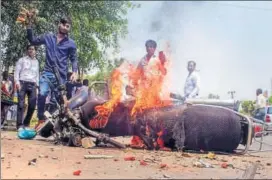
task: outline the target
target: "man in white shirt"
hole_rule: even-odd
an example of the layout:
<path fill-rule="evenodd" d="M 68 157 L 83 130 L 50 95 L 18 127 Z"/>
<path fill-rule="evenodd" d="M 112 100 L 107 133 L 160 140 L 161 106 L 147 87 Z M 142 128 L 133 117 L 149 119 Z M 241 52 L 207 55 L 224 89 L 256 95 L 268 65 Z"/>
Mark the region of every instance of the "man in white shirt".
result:
<path fill-rule="evenodd" d="M 256 102 L 256 108 L 262 108 L 266 106 L 266 99 L 264 95 L 263 94 L 262 89 L 257 89 L 256 92 L 257 97 Z"/>
<path fill-rule="evenodd" d="M 184 97 L 187 98 L 194 98 L 198 96 L 200 88 L 200 78 L 198 74 L 195 70 L 196 66 L 196 63 L 193 61 L 189 61 L 188 64 L 187 68 L 189 72 L 189 73 L 186 80 L 184 88 Z"/>
<path fill-rule="evenodd" d="M 28 127 L 30 123 L 30 121 L 35 110 L 37 97 L 37 90 L 36 88 L 39 83 L 39 63 L 37 59 L 35 58 L 36 52 L 36 48 L 32 45 L 28 45 L 27 48 L 27 56 L 25 56 L 19 59 L 16 64 L 15 73 L 15 80 L 16 88 L 18 92 L 17 121 L 17 130 L 21 127 Z M 25 117 L 25 119 L 23 119 L 24 111 L 25 98 L 26 94 L 28 97 L 28 108 L 27 113 Z"/>

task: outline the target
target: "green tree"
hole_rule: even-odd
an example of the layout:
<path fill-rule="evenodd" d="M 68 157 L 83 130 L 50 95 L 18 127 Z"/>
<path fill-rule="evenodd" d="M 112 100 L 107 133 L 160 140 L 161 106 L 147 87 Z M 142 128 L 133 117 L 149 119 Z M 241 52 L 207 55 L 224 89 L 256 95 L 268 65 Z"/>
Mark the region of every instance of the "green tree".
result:
<path fill-rule="evenodd" d="M 95 67 L 102 68 L 107 64 L 107 58 L 105 55 L 106 48 L 113 48 L 117 53 L 119 46 L 118 39 L 125 37 L 127 33 L 127 21 L 126 16 L 129 10 L 140 6 L 129 1 L 88 1 L 84 0 L 72 1 L 62 1 L 56 0 L 48 1 L 42 0 L 38 1 L 30 0 L 23 0 L 19 1 L 15 0 L 1 0 L 1 12 L 2 20 L 1 37 L 3 40 L 3 45 L 1 49 L 3 56 L 5 66 L 8 67 L 15 64 L 15 62 L 23 55 L 27 42 L 25 30 L 15 22 L 20 10 L 21 6 L 28 8 L 33 7 L 39 10 L 38 16 L 43 18 L 43 21 L 39 21 L 35 26 L 35 34 L 42 34 L 48 32 L 56 32 L 56 23 L 59 18 L 65 15 L 71 16 L 73 22 L 71 34 L 70 36 L 75 40 L 78 48 L 78 55 L 80 72 L 84 72 Z M 38 57 L 39 61 L 44 63 L 44 50 L 41 46 L 38 51 Z M 44 65 L 41 62 L 41 68 Z"/>
<path fill-rule="evenodd" d="M 247 101 L 243 101 L 242 104 L 242 112 L 246 114 L 250 114 L 248 115 L 252 114 L 255 109 L 254 102 L 255 101 L 248 100 Z"/>
<path fill-rule="evenodd" d="M 270 106 L 272 103 L 272 97 L 271 95 L 268 99 L 268 102 Z"/>

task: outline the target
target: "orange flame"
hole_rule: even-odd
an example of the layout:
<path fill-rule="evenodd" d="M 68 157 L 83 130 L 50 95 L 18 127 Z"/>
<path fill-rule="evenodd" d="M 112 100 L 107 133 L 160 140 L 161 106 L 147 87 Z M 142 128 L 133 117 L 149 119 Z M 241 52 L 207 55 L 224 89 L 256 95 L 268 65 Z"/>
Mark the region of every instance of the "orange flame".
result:
<path fill-rule="evenodd" d="M 111 93 L 110 91 L 111 96 L 110 100 L 102 105 L 96 106 L 95 109 L 96 110 L 98 114 L 94 117 L 94 119 L 90 121 L 90 126 L 94 129 L 104 128 L 106 125 L 108 121 L 108 118 L 110 114 L 114 109 L 120 100 L 122 95 L 122 89 L 121 89 L 123 84 L 121 80 L 121 73 L 119 69 L 117 69 L 113 71 L 111 78 Z"/>
<path fill-rule="evenodd" d="M 137 112 L 141 112 L 143 110 L 148 108 L 161 107 L 166 106 L 172 103 L 169 101 L 163 101 L 163 98 L 169 97 L 169 93 L 163 86 L 167 77 L 167 70 L 169 66 L 169 58 L 166 62 L 162 61 L 161 57 L 151 58 L 143 71 L 138 68 L 133 67 L 132 65 L 125 62 L 118 68 L 113 71 L 111 78 L 111 96 L 110 100 L 106 103 L 102 105 L 95 108 L 98 113 L 96 117 L 90 121 L 91 128 L 102 128 L 106 126 L 110 114 L 114 109 L 119 102 L 123 100 L 126 95 L 126 91 L 124 87 L 131 84 L 134 86 L 133 91 L 134 93 L 135 103 L 131 111 L 131 116 L 135 116 Z M 144 145 L 142 140 L 134 135 L 131 142 L 133 146 L 143 147 Z M 156 143 L 160 148 L 164 148 L 164 143 L 162 139 L 163 132 L 162 130 L 157 134 L 158 136 Z M 126 76 L 126 81 L 124 80 Z M 148 126 L 147 129 L 148 134 Z"/>

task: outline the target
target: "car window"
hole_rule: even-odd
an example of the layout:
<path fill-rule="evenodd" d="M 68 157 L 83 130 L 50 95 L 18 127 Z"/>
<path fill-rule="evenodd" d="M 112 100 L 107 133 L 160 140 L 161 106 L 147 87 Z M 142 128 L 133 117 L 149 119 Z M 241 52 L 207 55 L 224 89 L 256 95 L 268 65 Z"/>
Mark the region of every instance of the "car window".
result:
<path fill-rule="evenodd" d="M 272 107 L 269 107 L 267 111 L 267 114 L 272 114 Z"/>
<path fill-rule="evenodd" d="M 259 114 L 264 115 L 265 113 L 265 108 L 260 108 L 259 110 Z"/>

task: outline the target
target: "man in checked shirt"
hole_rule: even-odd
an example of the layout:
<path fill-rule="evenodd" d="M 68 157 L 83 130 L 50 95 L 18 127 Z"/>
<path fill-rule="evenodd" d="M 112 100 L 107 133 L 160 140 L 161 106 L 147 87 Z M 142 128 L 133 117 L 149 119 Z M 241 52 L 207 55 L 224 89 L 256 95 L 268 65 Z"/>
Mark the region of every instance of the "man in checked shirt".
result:
<path fill-rule="evenodd" d="M 189 61 L 188 64 L 187 68 L 189 72 L 189 73 L 186 80 L 184 88 L 184 97 L 187 98 L 194 98 L 198 96 L 200 87 L 200 79 L 196 71 L 195 72 L 196 64 L 194 61 Z"/>
<path fill-rule="evenodd" d="M 16 64 L 14 79 L 15 79 L 16 88 L 18 92 L 17 121 L 16 125 L 18 129 L 22 127 L 28 127 L 36 106 L 37 94 L 37 90 L 36 88 L 39 82 L 39 63 L 37 59 L 35 58 L 36 50 L 34 46 L 32 45 L 28 45 L 27 48 L 27 56 L 20 58 Z M 27 115 L 26 113 L 25 119 L 23 119 L 24 111 L 25 98 L 26 94 L 28 97 L 28 106 Z"/>

